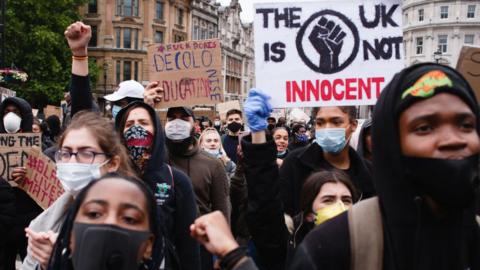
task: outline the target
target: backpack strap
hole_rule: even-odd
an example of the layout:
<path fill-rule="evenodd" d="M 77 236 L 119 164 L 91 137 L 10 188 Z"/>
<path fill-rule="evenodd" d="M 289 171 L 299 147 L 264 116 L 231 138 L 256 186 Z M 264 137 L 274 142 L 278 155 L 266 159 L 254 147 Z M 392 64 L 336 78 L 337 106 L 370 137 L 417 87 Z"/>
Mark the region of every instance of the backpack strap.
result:
<path fill-rule="evenodd" d="M 378 197 L 374 197 L 372 198 L 361 201 L 353 206 L 348 212 L 348 220 L 350 236 L 351 258 L 351 270 L 381 270 L 383 266 L 383 258 L 384 244 L 382 219 L 379 204 Z"/>

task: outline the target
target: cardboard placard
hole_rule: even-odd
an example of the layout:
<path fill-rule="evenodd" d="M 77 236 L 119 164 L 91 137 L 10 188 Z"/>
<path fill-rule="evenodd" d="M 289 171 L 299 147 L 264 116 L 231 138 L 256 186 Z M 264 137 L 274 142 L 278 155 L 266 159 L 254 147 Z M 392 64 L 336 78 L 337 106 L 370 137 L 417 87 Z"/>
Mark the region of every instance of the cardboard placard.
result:
<path fill-rule="evenodd" d="M 254 31 L 255 49 L 256 87 L 270 95 L 272 104 L 274 108 L 296 107 L 374 105 L 381 91 L 395 74 L 404 67 L 403 50 L 402 9 L 400 0 L 327 0 L 323 1 L 255 4 Z"/>
<path fill-rule="evenodd" d="M 32 148 L 27 150 L 28 157 L 25 165 L 26 169 L 26 176 L 24 181 L 18 186 L 27 192 L 35 202 L 44 209 L 45 209 L 54 203 L 56 199 L 62 195 L 64 191 L 60 182 L 56 176 L 56 165 L 52 160 L 42 153 L 39 148 Z"/>
<path fill-rule="evenodd" d="M 474 91 L 478 100 L 480 100 L 480 47 L 470 46 L 463 46 L 457 63 L 457 69 L 467 80 Z"/>
<path fill-rule="evenodd" d="M 226 114 L 229 110 L 233 109 L 242 110 L 239 100 L 232 100 L 226 102 L 217 104 L 216 109 L 219 114 L 221 120 L 226 120 Z"/>
<path fill-rule="evenodd" d="M 41 148 L 41 133 L 17 133 L 15 134 L 0 134 L 0 172 L 1 176 L 8 181 L 12 186 L 16 186 L 15 182 L 11 182 L 11 173 L 13 168 L 17 167 L 21 167 L 25 166 L 26 160 L 28 155 L 27 151 L 33 147 L 37 147 Z"/>
<path fill-rule="evenodd" d="M 179 106 L 199 105 L 214 104 L 223 101 L 223 86 L 221 56 L 221 49 L 219 39 L 211 39 L 213 40 L 191 41 L 168 44 L 153 44 L 148 46 L 149 77 L 150 81 L 158 81 L 160 86 L 163 87 L 162 100 L 157 104 L 157 108 L 165 108 Z"/>
<path fill-rule="evenodd" d="M 43 112 L 44 110 L 45 119 L 52 115 L 55 115 L 59 117 L 60 121 L 62 121 L 63 116 L 62 111 L 60 107 L 57 107 L 52 105 L 48 105 L 44 108 Z"/>
<path fill-rule="evenodd" d="M 14 97 L 16 96 L 16 92 L 12 90 L 2 87 L 0 87 L 0 91 L 1 99 L 0 97 L 1 101 L 0 102 L 3 102 L 3 100 L 9 97 Z"/>

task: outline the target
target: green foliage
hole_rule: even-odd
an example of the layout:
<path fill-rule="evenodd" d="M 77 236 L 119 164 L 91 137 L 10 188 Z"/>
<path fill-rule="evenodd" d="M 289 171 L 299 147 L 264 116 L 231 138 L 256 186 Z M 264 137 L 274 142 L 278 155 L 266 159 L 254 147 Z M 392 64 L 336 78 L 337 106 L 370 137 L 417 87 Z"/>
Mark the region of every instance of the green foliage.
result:
<path fill-rule="evenodd" d="M 26 99 L 35 107 L 42 107 L 48 104 L 59 104 L 69 83 L 71 71 L 71 54 L 64 36 L 64 30 L 72 23 L 81 19 L 77 7 L 89 1 L 83 0 L 8 0 L 6 12 L 6 61 L 7 65 L 13 64 L 20 69 L 27 72 L 29 78 L 27 82 L 19 85 L 6 85 L 17 92 L 17 95 Z M 92 67 L 92 83 L 96 82 L 98 75 L 98 68 Z"/>

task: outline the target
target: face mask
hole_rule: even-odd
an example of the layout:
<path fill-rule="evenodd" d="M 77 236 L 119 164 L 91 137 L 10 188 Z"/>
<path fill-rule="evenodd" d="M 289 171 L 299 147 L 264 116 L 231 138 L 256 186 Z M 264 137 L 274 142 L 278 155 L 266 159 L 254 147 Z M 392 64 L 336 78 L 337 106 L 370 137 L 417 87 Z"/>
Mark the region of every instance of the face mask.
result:
<path fill-rule="evenodd" d="M 203 150 L 215 157 L 218 158 L 221 154 L 220 150 L 212 149 L 205 149 Z"/>
<path fill-rule="evenodd" d="M 56 175 L 60 181 L 65 191 L 75 196 L 86 186 L 93 180 L 101 177 L 101 173 L 100 168 L 109 162 L 107 159 L 105 162 L 98 164 L 71 163 L 57 163 L 56 166 L 57 170 Z"/>
<path fill-rule="evenodd" d="M 271 131 L 272 130 L 276 127 L 275 126 L 274 124 L 268 124 L 267 129 Z"/>
<path fill-rule="evenodd" d="M 328 220 L 342 213 L 347 210 L 347 208 L 342 201 L 339 201 L 334 204 L 323 208 L 318 211 L 315 215 L 315 225 L 319 225 Z"/>
<path fill-rule="evenodd" d="M 227 125 L 227 129 L 234 133 L 238 132 L 242 127 L 242 124 L 239 123 L 234 121 L 235 122 L 232 122 Z"/>
<path fill-rule="evenodd" d="M 221 125 L 220 121 L 215 121 L 214 124 L 216 126 L 220 126 Z"/>
<path fill-rule="evenodd" d="M 174 156 L 181 156 L 188 152 L 189 149 L 192 144 L 194 139 L 193 136 L 191 136 L 181 141 L 173 141 L 168 138 L 166 140 L 166 145 L 170 154 Z"/>
<path fill-rule="evenodd" d="M 124 132 L 124 136 L 131 160 L 136 164 L 139 169 L 143 172 L 150 158 L 151 151 L 151 147 L 153 143 L 154 138 L 153 134 L 152 134 L 143 127 L 139 125 L 132 125 L 128 130 Z"/>
<path fill-rule="evenodd" d="M 123 108 L 117 105 L 113 105 L 112 109 L 111 113 L 112 111 L 112 116 L 114 120 L 115 120 L 118 113 L 118 112 Z"/>
<path fill-rule="evenodd" d="M 88 224 L 75 222 L 73 226 L 73 232 L 75 239 L 74 250 L 72 256 L 73 268 L 76 270 L 105 270 L 109 269 L 124 270 L 139 269 L 140 263 L 138 259 L 139 250 L 142 244 L 150 237 L 151 233 L 147 231 L 139 231 L 126 229 L 115 225 L 99 224 Z"/>
<path fill-rule="evenodd" d="M 315 133 L 316 143 L 322 148 L 324 152 L 336 154 L 342 151 L 346 145 L 345 128 L 325 128 L 321 129 L 317 129 Z"/>
<path fill-rule="evenodd" d="M 16 114 L 12 112 L 10 112 L 6 114 L 3 119 L 4 127 L 7 133 L 15 133 L 19 131 L 20 130 L 21 122 L 22 119 Z"/>
<path fill-rule="evenodd" d="M 416 188 L 419 195 L 428 195 L 435 201 L 444 207 L 459 209 L 469 207 L 473 201 L 475 194 L 475 189 L 479 187 L 478 170 L 478 154 L 461 160 L 437 159 L 432 158 L 402 157 L 405 168 L 405 176 L 412 184 Z"/>
<path fill-rule="evenodd" d="M 299 142 L 307 142 L 308 140 L 308 136 L 305 134 L 295 134 L 296 140 Z"/>
<path fill-rule="evenodd" d="M 279 152 L 277 152 L 277 158 L 280 157 L 286 156 L 285 155 L 287 151 L 286 149 L 285 151 Z"/>
<path fill-rule="evenodd" d="M 191 132 L 192 128 L 190 122 L 179 119 L 175 119 L 166 123 L 165 128 L 166 137 L 169 139 L 177 141 L 183 140 L 191 136 Z"/>

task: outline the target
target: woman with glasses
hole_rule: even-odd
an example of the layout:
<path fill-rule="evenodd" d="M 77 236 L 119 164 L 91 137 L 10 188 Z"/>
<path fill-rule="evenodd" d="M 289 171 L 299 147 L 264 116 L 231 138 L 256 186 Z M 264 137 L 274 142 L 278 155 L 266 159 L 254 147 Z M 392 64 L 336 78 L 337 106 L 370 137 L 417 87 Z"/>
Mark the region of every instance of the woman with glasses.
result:
<path fill-rule="evenodd" d="M 20 269 L 45 269 L 52 252 L 52 249 L 61 226 L 66 216 L 68 209 L 79 192 L 92 181 L 107 173 L 116 172 L 129 176 L 135 175 L 131 167 L 127 153 L 119 138 L 115 133 L 114 127 L 108 120 L 93 112 L 81 112 L 76 114 L 58 142 L 59 149 L 55 155 L 57 170 L 57 176 L 65 192 L 48 208 L 30 223 L 26 231 L 28 238 L 28 253 Z"/>
<path fill-rule="evenodd" d="M 201 149 L 208 153 L 212 156 L 220 160 L 223 164 L 226 172 L 229 178 L 235 173 L 236 168 L 236 164 L 228 158 L 227 154 L 223 148 L 221 139 L 220 135 L 216 129 L 212 127 L 207 127 L 202 133 L 199 139 Z"/>

